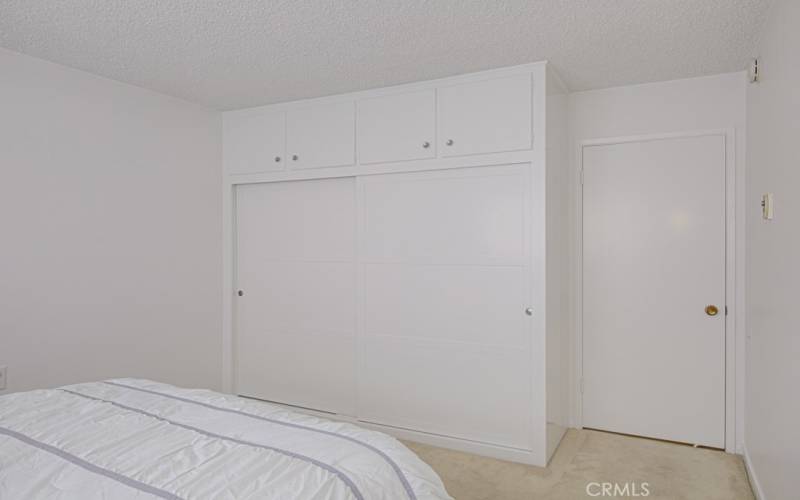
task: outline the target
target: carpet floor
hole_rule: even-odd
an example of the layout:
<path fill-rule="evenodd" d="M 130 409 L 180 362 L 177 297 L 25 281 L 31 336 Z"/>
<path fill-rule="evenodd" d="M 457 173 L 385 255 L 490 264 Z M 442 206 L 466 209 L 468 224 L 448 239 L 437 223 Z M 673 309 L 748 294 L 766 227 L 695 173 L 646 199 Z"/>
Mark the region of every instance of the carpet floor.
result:
<path fill-rule="evenodd" d="M 449 493 L 457 500 L 574 500 L 594 498 L 645 498 L 659 500 L 754 500 L 741 457 L 718 451 L 659 441 L 588 430 L 569 430 L 547 468 L 528 466 L 410 442 L 405 443 L 435 469 L 443 480 Z M 615 495 L 601 495 L 603 486 L 589 483 L 617 483 L 621 489 L 628 483 L 628 490 L 617 490 Z M 649 495 L 644 496 L 644 482 Z"/>

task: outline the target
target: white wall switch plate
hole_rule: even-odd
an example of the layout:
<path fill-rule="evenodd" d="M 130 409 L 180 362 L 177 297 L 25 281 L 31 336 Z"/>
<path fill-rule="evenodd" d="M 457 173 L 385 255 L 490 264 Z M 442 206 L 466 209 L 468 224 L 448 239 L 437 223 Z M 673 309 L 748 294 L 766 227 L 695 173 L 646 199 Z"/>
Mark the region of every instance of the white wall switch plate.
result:
<path fill-rule="evenodd" d="M 0 366 L 0 391 L 5 390 L 7 387 L 7 366 Z"/>
<path fill-rule="evenodd" d="M 762 209 L 762 213 L 763 219 L 768 220 L 772 220 L 774 216 L 773 201 L 773 193 L 767 193 L 762 196 L 762 203 L 761 201 Z"/>

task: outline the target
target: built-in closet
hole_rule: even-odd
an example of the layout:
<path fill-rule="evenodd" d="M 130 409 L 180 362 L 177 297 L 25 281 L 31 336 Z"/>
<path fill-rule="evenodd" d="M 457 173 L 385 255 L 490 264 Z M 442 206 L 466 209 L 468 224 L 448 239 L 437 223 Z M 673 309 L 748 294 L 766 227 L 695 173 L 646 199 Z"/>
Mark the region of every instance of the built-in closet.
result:
<path fill-rule="evenodd" d="M 567 409 L 567 325 L 565 303 L 567 234 L 562 221 L 566 220 L 564 90 L 545 62 L 400 86 L 224 113 L 226 241 L 226 361 L 229 389 L 236 393 L 374 427 L 400 437 L 544 466 L 564 432 Z"/>

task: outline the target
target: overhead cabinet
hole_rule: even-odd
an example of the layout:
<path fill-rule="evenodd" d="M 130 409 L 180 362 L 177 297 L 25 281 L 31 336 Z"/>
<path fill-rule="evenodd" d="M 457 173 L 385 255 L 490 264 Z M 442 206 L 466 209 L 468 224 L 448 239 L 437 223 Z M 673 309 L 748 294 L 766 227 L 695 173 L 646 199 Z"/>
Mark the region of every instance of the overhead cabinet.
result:
<path fill-rule="evenodd" d="M 355 161 L 355 107 L 353 101 L 344 101 L 289 110 L 287 114 L 287 153 L 289 157 L 289 167 L 295 169 L 304 169 L 353 165 Z"/>
<path fill-rule="evenodd" d="M 230 174 L 247 174 L 398 162 L 526 150 L 531 150 L 533 143 L 532 116 L 532 79 L 530 73 L 450 85 L 444 84 L 428 89 L 301 105 L 285 105 L 226 113 L 224 121 L 224 150 L 226 171 Z"/>
<path fill-rule="evenodd" d="M 355 108 L 353 100 L 329 104 L 322 104 L 284 111 L 248 110 L 226 114 L 224 118 L 224 146 L 225 168 L 229 174 L 243 174 L 273 172 L 289 169 L 306 169 L 341 166 L 352 166 L 355 162 Z"/>
<path fill-rule="evenodd" d="M 532 99 L 531 76 L 526 74 L 511 77 L 443 87 L 439 89 L 439 140 L 441 155 L 445 157 L 518 150 L 530 149 L 532 144 Z"/>
<path fill-rule="evenodd" d="M 275 171 L 283 170 L 286 134 L 285 121 L 285 113 L 281 112 L 251 112 L 232 114 L 226 114 L 224 118 L 224 142 L 223 151 L 225 168 L 229 174 L 242 174 Z"/>
<path fill-rule="evenodd" d="M 437 155 L 445 157 L 524 150 L 532 147 L 532 86 L 530 73 L 516 76 L 441 87 L 437 89 L 364 99 L 358 102 L 358 124 L 359 162 L 363 164 L 433 158 Z M 436 131 L 437 117 L 439 124 L 438 135 Z M 438 110 L 436 105 L 438 93 Z"/>
<path fill-rule="evenodd" d="M 435 89 L 415 92 L 364 99 L 358 102 L 358 126 L 359 160 L 361 164 L 435 158 L 436 154 L 435 137 L 436 112 L 435 107 Z"/>

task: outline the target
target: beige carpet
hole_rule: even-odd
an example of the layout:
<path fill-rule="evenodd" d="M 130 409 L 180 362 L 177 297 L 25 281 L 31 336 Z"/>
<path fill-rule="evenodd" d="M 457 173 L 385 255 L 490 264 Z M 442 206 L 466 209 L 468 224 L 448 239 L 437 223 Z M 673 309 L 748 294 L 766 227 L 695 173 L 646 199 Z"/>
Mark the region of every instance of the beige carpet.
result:
<path fill-rule="evenodd" d="M 741 457 L 714 450 L 692 448 L 688 446 L 588 430 L 569 430 L 548 467 L 540 468 L 502 461 L 415 443 L 405 443 L 435 469 L 442 478 L 450 494 L 457 500 L 575 500 L 589 498 L 642 498 L 641 482 L 648 482 L 649 499 L 668 500 L 754 500 Z M 638 483 L 640 496 L 589 496 L 586 489 L 590 482 L 633 483 Z"/>

